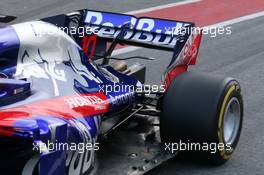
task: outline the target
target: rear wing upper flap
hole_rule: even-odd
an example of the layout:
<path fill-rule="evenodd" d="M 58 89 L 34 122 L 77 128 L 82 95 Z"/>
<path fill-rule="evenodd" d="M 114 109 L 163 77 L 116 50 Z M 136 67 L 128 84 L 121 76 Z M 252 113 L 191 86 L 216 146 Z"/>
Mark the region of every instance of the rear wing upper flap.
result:
<path fill-rule="evenodd" d="M 175 47 L 182 48 L 184 44 L 187 40 L 191 32 L 186 32 L 195 26 L 194 23 L 189 22 L 177 21 L 163 19 L 144 17 L 136 17 L 132 15 L 121 14 L 108 12 L 101 12 L 97 11 L 85 10 L 83 18 L 84 25 L 92 28 L 96 35 L 102 38 L 107 39 L 114 39 L 118 38 L 121 42 L 126 44 L 146 47 L 162 49 L 166 50 L 175 51 Z"/>

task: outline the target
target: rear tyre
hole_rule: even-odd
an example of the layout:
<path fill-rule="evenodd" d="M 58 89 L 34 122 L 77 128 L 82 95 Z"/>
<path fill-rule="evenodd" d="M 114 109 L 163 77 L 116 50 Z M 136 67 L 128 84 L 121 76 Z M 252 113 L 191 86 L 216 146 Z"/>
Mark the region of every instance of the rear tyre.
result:
<path fill-rule="evenodd" d="M 239 140 L 242 126 L 243 116 L 243 103 L 240 86 L 238 82 L 231 78 L 226 78 L 198 73 L 187 72 L 175 78 L 164 97 L 162 107 L 162 112 L 160 120 L 160 133 L 162 142 L 167 145 L 174 145 L 174 150 L 177 145 L 177 149 L 186 153 L 197 160 L 212 164 L 220 165 L 229 160 L 235 149 Z"/>

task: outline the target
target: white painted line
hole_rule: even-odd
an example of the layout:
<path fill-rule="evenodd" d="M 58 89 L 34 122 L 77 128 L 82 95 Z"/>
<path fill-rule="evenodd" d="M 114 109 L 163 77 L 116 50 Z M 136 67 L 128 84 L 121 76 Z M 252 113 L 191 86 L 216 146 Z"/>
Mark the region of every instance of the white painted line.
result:
<path fill-rule="evenodd" d="M 223 27 L 235 24 L 241 22 L 257 18 L 263 16 L 264 16 L 264 11 L 262 11 L 260 12 L 244 16 L 230 20 L 222 22 L 207 26 L 204 26 L 209 28 L 212 27 Z M 124 54 L 130 52 L 135 51 L 139 49 L 143 49 L 140 47 L 129 46 L 121 49 L 118 49 L 113 52 L 113 55 L 117 55 Z"/>
<path fill-rule="evenodd" d="M 187 1 L 183 1 L 174 3 L 167 4 L 165 5 L 155 6 L 157 7 L 152 7 L 144 9 L 138 10 L 127 12 L 124 14 L 128 14 L 133 15 L 141 13 L 145 13 L 153 11 L 162 9 L 172 7 L 183 5 L 187 4 L 194 3 L 202 1 L 203 0 L 185 0 Z"/>
<path fill-rule="evenodd" d="M 264 11 L 262 11 L 260 12 L 244 16 L 230 20 L 222 22 L 208 26 L 206 27 L 222 27 L 235 24 L 241 22 L 257 18 L 263 16 L 264 16 Z"/>

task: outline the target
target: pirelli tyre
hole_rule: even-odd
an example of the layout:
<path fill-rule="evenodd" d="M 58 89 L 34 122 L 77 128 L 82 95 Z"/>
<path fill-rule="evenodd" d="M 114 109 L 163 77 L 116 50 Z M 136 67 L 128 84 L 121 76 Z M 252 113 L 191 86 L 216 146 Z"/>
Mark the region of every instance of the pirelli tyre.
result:
<path fill-rule="evenodd" d="M 220 76 L 216 76 L 200 73 L 186 72 L 174 79 L 163 99 L 162 107 L 162 111 L 160 119 L 160 131 L 161 139 L 167 151 L 175 152 L 178 151 L 182 152 L 184 156 L 188 156 L 193 160 L 197 160 L 216 165 L 222 164 L 229 160 L 235 149 L 238 143 L 241 131 L 243 118 L 243 102 L 239 83 L 234 78 L 224 78 Z"/>

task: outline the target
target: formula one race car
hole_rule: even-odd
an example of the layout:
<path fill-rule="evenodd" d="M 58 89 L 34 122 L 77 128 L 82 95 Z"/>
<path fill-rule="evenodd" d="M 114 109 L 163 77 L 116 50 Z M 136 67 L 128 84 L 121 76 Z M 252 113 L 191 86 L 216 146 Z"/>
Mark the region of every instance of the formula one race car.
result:
<path fill-rule="evenodd" d="M 197 160 L 219 165 L 224 163 L 230 158 L 236 147 L 241 131 L 243 115 L 243 104 L 240 85 L 235 79 L 187 71 L 189 65 L 195 65 L 202 34 L 201 30 L 195 30 L 195 25 L 190 22 L 176 21 L 87 10 L 81 10 L 73 13 L 60 15 L 38 20 L 7 26 L 0 29 L 0 156 L 0 174 L 28 175 L 33 174 L 47 175 L 114 174 L 143 174 L 180 153 L 188 157 L 195 157 Z M 145 81 L 146 66 L 138 63 L 128 66 L 125 60 L 134 58 L 141 59 L 151 59 L 147 57 L 137 56 L 126 58 L 118 58 L 112 54 L 116 48 L 125 47 L 120 45 L 129 45 L 169 51 L 173 53 L 172 58 L 162 77 L 163 84 L 156 86 L 146 86 Z M 12 21 L 15 17 L 0 16 L 0 22 L 5 23 Z"/>

